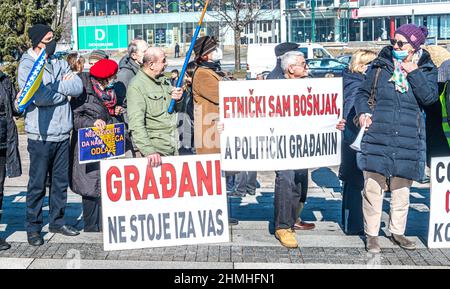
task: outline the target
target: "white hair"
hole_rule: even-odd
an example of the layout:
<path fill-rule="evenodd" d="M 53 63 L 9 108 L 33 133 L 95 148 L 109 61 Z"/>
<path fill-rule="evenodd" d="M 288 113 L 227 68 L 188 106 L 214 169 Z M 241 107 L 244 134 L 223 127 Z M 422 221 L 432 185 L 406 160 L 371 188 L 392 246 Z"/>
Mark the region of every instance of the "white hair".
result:
<path fill-rule="evenodd" d="M 298 57 L 304 57 L 304 55 L 302 52 L 298 51 L 289 51 L 281 56 L 281 67 L 283 71 L 283 72 L 287 72 L 288 69 L 290 65 L 294 65 L 298 64 Z"/>

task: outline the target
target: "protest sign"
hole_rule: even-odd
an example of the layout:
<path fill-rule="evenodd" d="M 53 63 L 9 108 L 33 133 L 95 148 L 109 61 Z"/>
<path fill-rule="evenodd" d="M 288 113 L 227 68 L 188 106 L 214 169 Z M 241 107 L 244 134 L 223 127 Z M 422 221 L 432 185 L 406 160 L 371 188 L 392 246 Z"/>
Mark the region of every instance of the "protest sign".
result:
<path fill-rule="evenodd" d="M 107 125 L 103 131 L 97 128 L 83 128 L 78 131 L 79 159 L 79 164 L 86 163 L 97 162 L 104 159 L 108 159 L 120 157 L 125 155 L 125 127 L 123 123 Z"/>
<path fill-rule="evenodd" d="M 221 175 L 220 154 L 210 155 L 170 157 L 163 157 L 161 166 L 153 168 L 149 166 L 146 158 L 111 160 L 101 161 L 102 207 L 104 250 L 116 250 L 209 243 L 229 242 L 227 202 L 224 179 Z"/>
<path fill-rule="evenodd" d="M 224 130 L 221 136 L 221 147 L 222 169 L 226 171 L 257 171 L 298 169 L 340 165 L 341 132 L 335 127 L 341 117 L 342 105 L 342 78 L 330 78 L 306 79 L 238 81 L 220 82 L 219 86 L 220 102 L 220 119 L 224 126 Z"/>
<path fill-rule="evenodd" d="M 450 157 L 441 157 L 439 158 L 432 158 L 431 163 L 431 177 L 430 200 L 430 219 L 429 224 L 428 247 L 431 248 L 450 248 Z"/>

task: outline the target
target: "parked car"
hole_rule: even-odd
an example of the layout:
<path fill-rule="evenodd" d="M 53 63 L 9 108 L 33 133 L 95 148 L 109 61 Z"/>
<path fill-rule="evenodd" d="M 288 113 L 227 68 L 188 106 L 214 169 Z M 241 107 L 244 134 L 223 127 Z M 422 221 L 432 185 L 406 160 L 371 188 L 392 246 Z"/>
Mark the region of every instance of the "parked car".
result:
<path fill-rule="evenodd" d="M 267 71 L 271 71 L 275 68 L 276 62 L 276 58 L 274 50 L 275 46 L 279 44 L 275 43 L 273 44 L 249 44 L 247 52 L 247 79 L 255 79 L 258 74 Z M 331 58 L 333 57 L 322 45 L 314 43 L 299 43 L 299 47 L 298 50 L 304 54 L 306 59 L 311 58 L 311 59 L 322 58 Z"/>
<path fill-rule="evenodd" d="M 343 54 L 345 55 L 340 55 L 336 57 L 337 60 L 344 63 L 349 64 L 351 60 L 352 55 L 350 54 Z"/>
<path fill-rule="evenodd" d="M 338 77 L 342 76 L 343 72 L 348 66 L 348 64 L 344 63 L 332 58 L 326 58 L 322 59 L 307 59 L 307 63 L 309 68 L 309 72 L 310 76 L 315 77 Z"/>

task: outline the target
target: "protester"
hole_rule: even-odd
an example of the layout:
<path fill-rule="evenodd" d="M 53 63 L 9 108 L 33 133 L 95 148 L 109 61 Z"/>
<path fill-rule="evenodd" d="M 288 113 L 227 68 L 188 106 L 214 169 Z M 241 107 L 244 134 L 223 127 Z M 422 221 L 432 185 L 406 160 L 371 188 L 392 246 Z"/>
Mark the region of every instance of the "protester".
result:
<path fill-rule="evenodd" d="M 302 188 L 302 179 L 308 176 L 308 170 L 285 170 L 281 171 L 276 171 L 274 207 L 275 211 L 275 236 L 283 246 L 290 248 L 294 248 L 298 247 L 298 243 L 295 234 L 296 221 L 301 212 L 299 212 L 300 203 L 304 203 L 306 199 L 306 188 Z M 283 53 L 280 62 L 281 67 L 284 72 L 284 79 L 296 79 L 308 77 L 308 66 L 303 54 L 298 51 L 291 51 Z M 304 223 L 304 228 L 312 228 L 311 224 Z M 286 47 L 286 44 L 281 47 Z"/>
<path fill-rule="evenodd" d="M 116 74 L 118 70 L 118 66 L 114 60 L 104 59 L 99 61 L 91 67 L 90 74 L 83 74 L 82 78 L 85 89 L 83 94 L 79 98 L 79 105 L 73 109 L 74 117 L 74 129 L 72 137 L 71 162 L 71 188 L 73 192 L 82 196 L 83 215 L 84 227 L 84 232 L 98 232 L 102 231 L 101 218 L 101 191 L 100 162 L 83 164 L 79 164 L 78 130 L 82 128 L 94 127 L 103 130 L 107 124 L 113 124 L 114 107 L 113 103 L 117 103 L 117 98 L 107 88 L 113 84 Z"/>
<path fill-rule="evenodd" d="M 297 43 L 285 42 L 286 43 L 282 43 L 275 46 L 275 53 L 277 60 L 275 68 L 269 73 L 266 79 L 284 79 L 285 77 L 285 73 L 281 67 L 281 57 L 286 53 L 290 51 L 294 51 L 298 49 L 299 45 Z"/>
<path fill-rule="evenodd" d="M 445 49 L 445 48 L 437 46 L 426 46 L 425 50 L 430 53 L 430 57 L 438 68 L 438 90 L 439 100 L 430 105 L 422 107 L 426 114 L 426 133 L 427 155 L 427 166 L 430 167 L 431 163 L 431 158 L 434 157 L 450 156 L 450 127 L 448 124 L 448 113 L 446 108 L 448 103 L 445 98 L 446 82 L 442 72 L 445 70 L 445 60 L 450 58 L 450 52 Z"/>
<path fill-rule="evenodd" d="M 217 123 L 219 119 L 219 81 L 226 79 L 224 72 L 221 69 L 220 62 L 222 54 L 217 41 L 214 37 L 206 36 L 197 39 L 194 46 L 195 57 L 198 67 L 195 72 L 193 82 L 194 106 L 194 124 L 195 146 L 197 154 L 207 154 L 220 153 L 220 138 L 217 129 Z"/>
<path fill-rule="evenodd" d="M 378 239 L 381 219 L 384 190 L 391 190 L 391 206 L 389 230 L 392 234 L 391 240 L 402 248 L 411 250 L 415 249 L 415 244 L 404 236 L 406 226 L 409 204 L 409 193 L 413 180 L 419 180 L 423 178 L 426 159 L 425 128 L 420 106 L 433 104 L 438 98 L 437 85 L 437 70 L 430 58 L 429 53 L 420 47 L 425 41 L 428 32 L 425 27 L 418 27 L 412 24 L 405 24 L 397 29 L 391 46 L 383 48 L 377 59 L 373 61 L 372 67 L 365 80 L 360 87 L 355 105 L 361 128 L 365 123 L 368 128 L 362 140 L 361 149 L 357 159 L 359 168 L 363 171 L 365 182 L 363 204 L 364 228 L 366 236 L 366 249 L 373 254 L 381 251 Z M 368 103 L 372 85 L 375 85 L 375 105 L 372 111 L 373 103 Z"/>
<path fill-rule="evenodd" d="M 298 188 L 301 189 L 301 197 L 297 206 L 296 219 L 294 229 L 299 230 L 310 230 L 315 228 L 315 225 L 311 223 L 302 222 L 301 215 L 303 211 L 307 196 L 308 186 L 308 172 L 307 168 L 302 170 L 296 170 L 296 180 L 299 181 Z M 277 65 L 267 77 L 267 79 L 286 79 L 286 72 L 281 66 L 281 59 L 286 53 L 296 51 L 299 46 L 298 44 L 286 42 L 280 44 L 275 47 L 275 54 L 277 57 Z M 308 76 L 308 69 L 306 64 L 304 72 L 298 72 L 300 76 L 299 78 L 303 78 Z M 291 55 L 292 61 L 295 58 Z"/>
<path fill-rule="evenodd" d="M 72 72 L 79 74 L 83 72 L 84 68 L 85 59 L 78 53 L 72 53 L 67 56 L 67 61 Z"/>
<path fill-rule="evenodd" d="M 247 194 L 254 196 L 256 194 L 257 182 L 257 172 L 255 171 L 242 171 L 237 174 L 235 179 L 236 183 L 236 188 L 234 194 L 233 192 L 233 196 L 236 196 L 243 197 Z"/>
<path fill-rule="evenodd" d="M 67 199 L 67 190 L 69 182 L 69 140 L 72 127 L 72 112 L 68 100 L 68 96 L 75 97 L 79 96 L 83 91 L 82 80 L 71 72 L 66 60 L 57 60 L 46 64 L 41 85 L 35 93 L 35 100 L 25 109 L 25 128 L 28 138 L 28 149 L 30 161 L 29 179 L 26 198 L 27 206 L 27 230 L 28 242 L 34 246 L 41 246 L 44 242 L 40 234 L 43 226 L 43 218 L 42 209 L 46 193 L 45 184 L 47 173 L 51 175 L 51 182 L 49 202 L 49 232 L 54 233 L 59 233 L 70 236 L 74 236 L 80 234 L 77 230 L 65 224 L 64 215 Z M 28 35 L 31 40 L 32 46 L 22 57 L 18 70 L 18 78 L 19 88 L 23 89 L 29 74 L 42 49 L 46 49 L 47 57 L 53 56 L 56 48 L 56 42 L 52 30 L 48 25 L 37 24 L 28 29 Z"/>
<path fill-rule="evenodd" d="M 16 94 L 16 90 L 11 80 L 7 75 L 0 71 L 0 221 L 2 216 L 3 201 L 4 195 L 4 184 L 6 177 L 14 178 L 20 176 L 22 172 L 21 163 L 18 145 L 19 144 L 17 128 L 13 116 L 19 116 L 20 114 L 15 106 Z M 10 245 L 4 240 L 0 238 L 0 251 L 9 249 Z"/>
<path fill-rule="evenodd" d="M 194 135 L 194 114 L 193 116 L 194 107 L 192 91 L 192 81 L 196 66 L 195 62 L 190 62 L 186 69 L 186 73 L 184 79 L 183 105 L 181 109 L 178 113 L 177 125 L 180 143 L 179 154 L 182 155 L 191 155 L 195 154 Z"/>
<path fill-rule="evenodd" d="M 182 88 L 175 89 L 171 86 L 168 78 L 162 75 L 167 66 L 166 57 L 165 53 L 159 48 L 150 47 L 145 51 L 143 61 L 143 67 L 131 81 L 127 91 L 128 112 L 129 120 L 129 128 L 133 136 L 133 139 L 141 155 L 147 158 L 150 166 L 159 166 L 161 163 L 161 156 L 170 156 L 177 155 L 178 151 L 176 117 L 175 113 L 167 113 L 172 98 L 176 101 L 175 111 L 180 111 L 182 104 Z"/>
<path fill-rule="evenodd" d="M 109 55 L 103 50 L 95 50 L 91 52 L 88 59 L 88 65 L 90 69 L 96 62 L 97 62 L 102 59 L 109 59 Z"/>
<path fill-rule="evenodd" d="M 135 39 L 129 43 L 127 53 L 119 62 L 119 71 L 117 74 L 117 79 L 114 88 L 119 99 L 121 103 L 126 103 L 126 99 L 127 88 L 130 82 L 140 69 L 141 65 L 143 64 L 143 60 L 144 54 L 148 47 L 147 42 L 141 39 Z"/>
<path fill-rule="evenodd" d="M 173 69 L 171 72 L 171 76 L 170 80 L 173 87 L 176 87 L 179 76 L 179 71 L 177 69 Z"/>
<path fill-rule="evenodd" d="M 450 121 L 449 117 L 450 113 L 450 54 L 447 60 L 443 61 L 438 70 L 438 85 L 439 89 L 440 101 L 442 105 L 441 112 L 442 110 L 442 125 L 447 141 L 448 146 L 450 147 Z"/>
<path fill-rule="evenodd" d="M 348 121 L 343 134 L 342 149 L 342 159 L 339 171 L 339 178 L 343 181 L 342 188 L 342 217 L 343 231 L 349 235 L 364 235 L 364 230 L 362 204 L 362 193 L 364 186 L 364 177 L 362 171 L 358 169 L 356 162 L 356 151 L 349 147 L 354 141 L 359 130 L 352 121 L 356 114 L 354 106 L 355 100 L 358 96 L 358 90 L 364 79 L 367 70 L 371 62 L 378 56 L 373 52 L 369 50 L 358 50 L 353 55 L 350 62 L 349 69 L 343 72 L 344 103 L 343 118 Z"/>

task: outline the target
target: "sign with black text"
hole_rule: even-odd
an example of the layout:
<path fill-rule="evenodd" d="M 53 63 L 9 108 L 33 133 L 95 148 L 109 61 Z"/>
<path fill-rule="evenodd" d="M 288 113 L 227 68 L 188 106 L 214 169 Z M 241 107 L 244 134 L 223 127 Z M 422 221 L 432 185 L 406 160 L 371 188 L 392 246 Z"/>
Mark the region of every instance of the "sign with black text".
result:
<path fill-rule="evenodd" d="M 335 128 L 341 116 L 342 106 L 342 78 L 325 78 L 307 79 L 236 81 L 223 81 L 219 82 L 220 106 L 220 121 L 224 124 L 224 129 L 221 135 L 221 147 L 222 169 L 226 171 L 264 171 L 311 168 L 340 165 L 341 132 Z"/>
<path fill-rule="evenodd" d="M 220 154 L 210 155 L 184 156 L 174 157 L 163 157 L 161 167 L 150 167 L 146 158 L 113 160 L 106 160 L 101 162 L 102 210 L 103 218 L 103 237 L 105 250 L 116 250 L 209 243 L 229 242 L 229 236 L 227 204 L 225 182 L 221 175 Z"/>
<path fill-rule="evenodd" d="M 430 199 L 430 220 L 429 224 L 428 247 L 431 248 L 450 248 L 450 157 L 440 157 L 438 158 L 432 158 L 431 163 L 431 176 Z"/>

